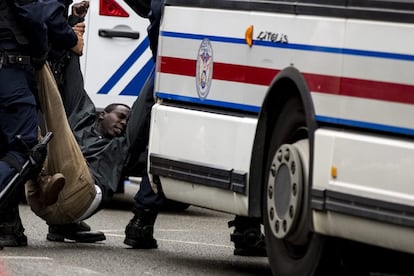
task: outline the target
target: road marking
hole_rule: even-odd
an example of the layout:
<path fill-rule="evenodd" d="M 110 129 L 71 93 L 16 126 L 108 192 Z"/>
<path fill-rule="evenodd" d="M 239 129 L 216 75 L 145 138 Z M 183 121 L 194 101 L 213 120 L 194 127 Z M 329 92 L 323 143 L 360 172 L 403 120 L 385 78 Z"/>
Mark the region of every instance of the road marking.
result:
<path fill-rule="evenodd" d="M 48 257 L 44 257 L 30 256 L 1 256 L 0 259 L 18 260 L 38 260 L 53 261 L 53 259 Z"/>
<path fill-rule="evenodd" d="M 161 241 L 170 242 L 181 243 L 195 245 L 211 246 L 216 247 L 230 248 L 234 248 L 234 246 L 231 246 L 219 244 L 206 243 L 200 242 L 195 242 L 189 241 L 177 240 L 163 239 L 157 238 L 157 240 Z M 115 237 L 119 237 L 124 238 L 125 236 L 126 235 L 112 234 L 105 234 L 108 236 Z"/>
<path fill-rule="evenodd" d="M 157 239 L 157 240 L 169 242 L 173 242 L 180 243 L 196 245 L 212 246 L 217 247 L 229 248 L 233 248 L 233 246 L 232 246 L 217 244 L 206 243 L 198 242 L 185 241 L 179 240 L 161 239 Z"/>
<path fill-rule="evenodd" d="M 77 266 L 57 264 L 55 263 L 53 258 L 46 257 L 30 256 L 0 256 L 0 276 L 6 276 L 12 274 L 1 274 L 9 268 L 14 268 L 15 264 L 19 264 L 19 270 L 23 269 L 25 271 L 28 269 L 27 271 L 42 272 L 41 275 L 60 275 L 59 271 L 63 271 L 66 272 L 70 270 L 74 275 L 102 275 L 101 273 L 88 268 Z M 43 261 L 52 262 L 47 264 L 43 262 L 37 263 L 33 261 Z M 68 275 L 67 273 L 63 275 Z M 3 269 L 6 268 L 6 270 Z"/>
<path fill-rule="evenodd" d="M 157 229 L 156 232 L 189 232 L 192 230 L 188 229 Z M 104 233 L 121 232 L 123 233 L 126 230 L 122 229 L 118 229 L 120 230 L 114 229 L 106 229 L 102 230 L 98 230 L 104 232 Z"/>

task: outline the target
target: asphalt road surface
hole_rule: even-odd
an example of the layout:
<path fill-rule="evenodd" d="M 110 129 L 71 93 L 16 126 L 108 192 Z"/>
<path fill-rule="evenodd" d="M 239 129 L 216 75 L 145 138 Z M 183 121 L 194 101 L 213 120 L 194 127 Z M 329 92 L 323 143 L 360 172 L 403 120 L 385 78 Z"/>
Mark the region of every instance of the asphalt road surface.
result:
<path fill-rule="evenodd" d="M 20 248 L 5 248 L 0 251 L 0 276 L 20 276 L 51 275 L 55 276 L 98 275 L 166 275 L 171 276 L 180 275 L 252 275 L 271 276 L 271 271 L 266 257 L 242 257 L 233 255 L 233 244 L 229 239 L 232 229 L 227 227 L 227 223 L 234 216 L 192 206 L 181 212 L 165 211 L 160 213 L 155 225 L 155 237 L 158 241 L 159 248 L 152 250 L 140 250 L 132 249 L 123 244 L 125 226 L 132 217 L 131 209 L 133 196 L 139 187 L 134 184 L 126 185 L 126 192 L 116 196 L 108 207 L 86 221 L 93 229 L 103 231 L 106 236 L 106 241 L 92 244 L 85 244 L 70 242 L 50 242 L 46 240 L 47 226 L 44 221 L 34 215 L 28 206 L 23 203 L 20 207 L 21 216 L 28 238 L 29 246 Z M 407 273 L 396 272 L 400 266 L 397 261 L 402 258 L 398 254 L 389 254 L 381 261 L 371 254 L 360 253 L 358 258 L 363 263 L 367 260 L 373 261 L 375 268 L 379 262 L 391 265 L 391 272 L 385 273 L 373 269 L 369 276 L 401 276 L 414 275 L 411 271 Z M 414 258 L 410 255 L 405 263 L 412 268 Z M 360 251 L 353 249 L 350 255 L 354 255 Z"/>
<path fill-rule="evenodd" d="M 69 242 L 59 243 L 46 241 L 47 226 L 44 221 L 34 215 L 28 206 L 23 204 L 20 207 L 21 216 L 28 238 L 29 246 L 21 248 L 5 248 L 0 251 L 0 276 L 53 275 L 151 275 L 271 275 L 270 268 L 266 257 L 241 257 L 233 255 L 233 245 L 229 239 L 232 229 L 227 227 L 227 221 L 231 220 L 234 216 L 191 206 L 183 212 L 161 212 L 157 220 L 154 235 L 158 242 L 159 248 L 154 250 L 134 250 L 123 244 L 125 226 L 132 217 L 131 209 L 132 197 L 136 188 L 132 184 L 124 195 L 117 196 L 110 206 L 86 221 L 93 229 L 103 231 L 106 236 L 107 240 L 94 244 L 84 244 Z"/>

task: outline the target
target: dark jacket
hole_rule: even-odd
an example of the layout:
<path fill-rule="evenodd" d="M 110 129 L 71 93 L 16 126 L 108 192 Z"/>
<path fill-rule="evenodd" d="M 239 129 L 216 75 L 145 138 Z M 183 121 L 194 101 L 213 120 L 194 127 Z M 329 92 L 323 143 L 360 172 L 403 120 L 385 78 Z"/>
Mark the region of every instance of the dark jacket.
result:
<path fill-rule="evenodd" d="M 66 11 L 65 5 L 61 2 L 57 0 L 39 1 L 20 1 L 16 0 L 11 2 L 15 3 L 15 10 L 18 16 L 19 22 L 24 30 L 30 41 L 31 56 L 42 56 L 48 52 L 50 43 L 57 46 L 54 46 L 69 49 L 73 47 L 77 44 L 77 36 L 70 26 L 67 23 L 65 15 Z"/>
<path fill-rule="evenodd" d="M 25 47 L 29 45 L 29 40 L 19 23 L 17 15 L 12 4 L 8 1 L 0 1 L 0 41 L 5 42 L 14 42 L 19 45 Z"/>

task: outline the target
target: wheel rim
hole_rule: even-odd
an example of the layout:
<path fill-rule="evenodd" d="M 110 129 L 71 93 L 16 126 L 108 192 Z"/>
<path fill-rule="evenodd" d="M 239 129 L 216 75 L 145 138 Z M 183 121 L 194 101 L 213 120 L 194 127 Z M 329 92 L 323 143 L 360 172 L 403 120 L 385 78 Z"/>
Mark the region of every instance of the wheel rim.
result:
<path fill-rule="evenodd" d="M 267 186 L 267 213 L 270 227 L 274 236 L 280 239 L 287 237 L 291 234 L 300 216 L 300 212 L 303 190 L 304 188 L 302 163 L 298 152 L 294 146 L 289 144 L 284 144 L 276 151 L 271 164 Z"/>

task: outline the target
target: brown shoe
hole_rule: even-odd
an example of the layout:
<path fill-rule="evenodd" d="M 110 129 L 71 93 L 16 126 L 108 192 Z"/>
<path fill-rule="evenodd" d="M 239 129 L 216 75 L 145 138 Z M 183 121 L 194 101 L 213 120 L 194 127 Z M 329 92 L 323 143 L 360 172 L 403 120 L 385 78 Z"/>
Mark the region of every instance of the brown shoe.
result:
<path fill-rule="evenodd" d="M 60 173 L 57 173 L 53 175 L 47 175 L 41 174 L 39 177 L 38 182 L 40 190 L 42 194 L 43 199 L 46 206 L 54 204 L 58 199 L 59 194 L 60 192 L 63 188 L 65 184 L 65 179 L 64 175 Z"/>

